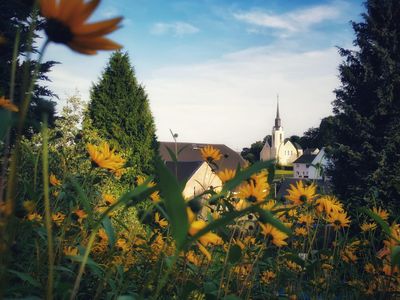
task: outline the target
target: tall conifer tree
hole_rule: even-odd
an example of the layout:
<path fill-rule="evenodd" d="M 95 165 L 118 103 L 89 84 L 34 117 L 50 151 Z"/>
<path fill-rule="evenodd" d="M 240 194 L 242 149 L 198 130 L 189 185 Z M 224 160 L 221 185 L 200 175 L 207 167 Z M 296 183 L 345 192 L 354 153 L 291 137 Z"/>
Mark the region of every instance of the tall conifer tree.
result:
<path fill-rule="evenodd" d="M 336 92 L 336 99 L 334 103 L 336 143 L 333 149 L 332 158 L 334 165 L 331 173 L 335 190 L 342 199 L 353 205 L 365 205 L 376 200 L 382 204 L 396 209 L 400 209 L 400 0 L 370 0 L 365 3 L 367 11 L 363 16 L 363 22 L 352 24 L 356 34 L 355 45 L 357 50 L 350 50 L 340 49 L 340 53 L 344 57 L 344 61 L 339 68 L 342 85 Z"/>
<path fill-rule="evenodd" d="M 133 69 L 130 63 L 128 53 L 118 52 L 113 53 L 98 83 L 93 86 L 91 92 L 91 100 L 88 110 L 88 115 L 92 121 L 92 125 L 98 132 L 100 136 L 128 154 L 128 158 L 137 173 L 148 173 L 152 172 L 154 159 L 158 152 L 158 146 L 155 133 L 155 127 L 149 104 L 148 97 L 143 87 L 138 83 Z"/>

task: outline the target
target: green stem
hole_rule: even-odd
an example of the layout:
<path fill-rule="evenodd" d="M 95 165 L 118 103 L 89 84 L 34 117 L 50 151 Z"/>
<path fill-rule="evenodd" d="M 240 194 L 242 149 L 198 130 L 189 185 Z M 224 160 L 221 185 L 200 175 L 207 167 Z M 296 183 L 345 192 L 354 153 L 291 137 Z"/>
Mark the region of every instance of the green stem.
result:
<path fill-rule="evenodd" d="M 43 179 L 44 195 L 45 217 L 45 222 L 47 234 L 48 250 L 48 269 L 47 290 L 46 299 L 53 299 L 53 291 L 54 269 L 54 263 L 53 240 L 52 232 L 51 211 L 49 193 L 49 175 L 48 152 L 48 135 L 47 120 L 47 116 L 45 116 L 43 122 L 42 132 L 43 140 L 42 165 Z"/>

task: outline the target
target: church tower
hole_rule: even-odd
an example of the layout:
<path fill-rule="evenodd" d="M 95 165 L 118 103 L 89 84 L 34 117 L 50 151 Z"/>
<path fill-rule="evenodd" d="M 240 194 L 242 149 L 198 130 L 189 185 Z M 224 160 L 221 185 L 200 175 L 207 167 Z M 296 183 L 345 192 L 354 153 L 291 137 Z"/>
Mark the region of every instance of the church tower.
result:
<path fill-rule="evenodd" d="M 279 97 L 278 95 L 277 102 L 277 109 L 276 113 L 275 124 L 272 129 L 272 135 L 271 156 L 276 158 L 278 155 L 278 151 L 280 151 L 280 148 L 284 142 L 284 133 L 283 128 L 281 124 L 281 121 L 279 111 Z"/>

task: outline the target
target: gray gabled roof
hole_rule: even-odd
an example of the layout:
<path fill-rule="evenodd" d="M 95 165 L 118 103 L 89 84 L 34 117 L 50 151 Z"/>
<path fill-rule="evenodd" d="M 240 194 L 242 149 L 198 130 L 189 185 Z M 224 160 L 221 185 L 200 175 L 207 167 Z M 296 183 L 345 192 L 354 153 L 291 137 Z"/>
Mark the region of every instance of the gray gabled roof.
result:
<path fill-rule="evenodd" d="M 293 162 L 294 165 L 296 163 L 301 164 L 299 163 L 311 164 L 317 155 L 309 154 L 303 154 L 303 155 L 298 158 L 298 159 Z"/>
<path fill-rule="evenodd" d="M 222 157 L 216 164 L 220 170 L 227 168 L 232 169 L 236 169 L 239 165 L 239 167 L 243 167 L 245 165 L 245 161 L 240 155 L 232 149 L 223 144 L 215 144 L 193 143 L 177 143 L 178 159 L 179 162 L 203 162 L 201 155 L 200 149 L 208 145 L 209 145 L 220 150 Z M 173 161 L 167 149 L 168 147 L 174 154 L 175 150 L 175 142 L 159 142 L 159 152 L 161 157 L 165 162 L 169 162 Z"/>

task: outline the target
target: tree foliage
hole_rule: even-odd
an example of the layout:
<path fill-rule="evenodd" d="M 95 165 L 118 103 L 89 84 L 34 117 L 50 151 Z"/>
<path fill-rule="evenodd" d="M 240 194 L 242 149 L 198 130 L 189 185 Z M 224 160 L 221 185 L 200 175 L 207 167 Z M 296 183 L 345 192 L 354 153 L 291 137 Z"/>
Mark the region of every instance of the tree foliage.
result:
<path fill-rule="evenodd" d="M 16 75 L 14 101 L 18 105 L 23 101 L 24 93 L 30 80 L 37 61 L 33 60 L 26 60 L 27 55 L 37 53 L 37 45 L 33 42 L 39 38 L 37 33 L 42 27 L 43 23 L 39 20 L 36 29 L 33 33 L 31 46 L 29 38 L 30 32 L 30 27 L 34 1 L 28 0 L 16 0 L 14 1 L 0 1 L 0 35 L 4 41 L 0 47 L 0 94 L 9 97 L 10 89 L 10 78 L 15 38 L 19 29 L 20 33 L 20 42 L 17 49 Z M 41 64 L 38 78 L 42 82 L 36 83 L 28 112 L 27 121 L 24 133 L 26 136 L 30 136 L 35 132 L 39 132 L 39 123 L 42 119 L 42 114 L 46 113 L 48 117 L 49 126 L 53 126 L 55 119 L 55 102 L 50 99 L 56 95 L 46 87 L 43 82 L 49 81 L 47 74 L 56 62 L 52 61 L 48 61 Z"/>
<path fill-rule="evenodd" d="M 88 116 L 91 119 L 92 125 L 98 132 L 100 136 L 116 147 L 126 152 L 133 167 L 139 173 L 145 173 L 149 174 L 153 168 L 154 159 L 158 152 L 158 144 L 156 138 L 154 121 L 150 110 L 148 98 L 143 86 L 138 83 L 127 53 L 115 52 L 112 55 L 98 83 L 93 86 L 91 92 L 91 102 L 89 103 Z"/>
<path fill-rule="evenodd" d="M 272 136 L 268 135 L 264 137 L 263 141 L 257 141 L 251 144 L 250 148 L 246 147 L 242 149 L 241 154 L 242 157 L 250 163 L 252 164 L 258 161 L 260 161 L 260 153 L 266 141 L 268 141 L 270 145 L 271 144 Z"/>
<path fill-rule="evenodd" d="M 365 3 L 367 11 L 363 16 L 363 21 L 359 23 L 353 23 L 353 28 L 356 34 L 355 45 L 357 50 L 340 49 L 340 53 L 344 59 L 339 68 L 340 73 L 341 85 L 336 91 L 336 99 L 333 103 L 335 116 L 334 128 L 336 141 L 332 153 L 333 167 L 330 172 L 332 176 L 334 187 L 339 196 L 355 205 L 365 204 L 366 199 L 373 199 L 384 202 L 384 204 L 399 208 L 400 204 L 400 97 L 400 2 L 396 0 L 370 0 Z"/>

